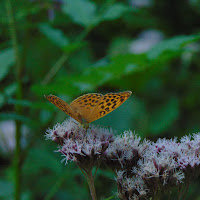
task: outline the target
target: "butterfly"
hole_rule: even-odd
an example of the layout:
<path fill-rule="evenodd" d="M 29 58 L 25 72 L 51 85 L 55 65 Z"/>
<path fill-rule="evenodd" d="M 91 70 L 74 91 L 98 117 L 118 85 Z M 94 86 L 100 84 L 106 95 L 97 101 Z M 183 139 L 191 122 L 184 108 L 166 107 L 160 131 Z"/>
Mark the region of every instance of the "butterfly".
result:
<path fill-rule="evenodd" d="M 99 93 L 89 93 L 84 95 L 77 98 L 69 104 L 64 101 L 58 97 L 54 95 L 51 94 L 47 96 L 44 97 L 61 110 L 82 124 L 84 128 L 88 128 L 90 123 L 97 120 L 98 119 L 103 117 L 111 112 L 117 108 L 121 105 L 129 98 L 132 93 L 131 91 L 124 91 L 126 92 L 114 93 L 110 93 L 103 95 Z"/>

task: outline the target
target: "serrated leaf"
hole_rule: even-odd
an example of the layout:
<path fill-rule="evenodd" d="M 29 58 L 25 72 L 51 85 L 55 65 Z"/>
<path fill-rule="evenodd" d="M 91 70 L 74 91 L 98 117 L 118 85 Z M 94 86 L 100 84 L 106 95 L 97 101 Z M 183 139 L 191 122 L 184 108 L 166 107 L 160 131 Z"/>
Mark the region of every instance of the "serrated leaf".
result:
<path fill-rule="evenodd" d="M 0 81 L 3 80 L 8 73 L 12 64 L 14 63 L 14 52 L 12 48 L 7 48 L 7 49 L 0 51 Z"/>
<path fill-rule="evenodd" d="M 61 30 L 53 28 L 47 24 L 43 23 L 44 24 L 40 24 L 39 27 L 40 31 L 50 40 L 56 45 L 59 47 L 64 47 L 68 45 L 69 41 L 68 39 Z"/>
<path fill-rule="evenodd" d="M 114 20 L 120 18 L 125 12 L 126 14 L 126 12 L 131 10 L 130 7 L 127 6 L 121 3 L 115 3 L 115 4 L 110 6 L 103 14 L 102 18 L 104 19 L 102 20 Z"/>
<path fill-rule="evenodd" d="M 157 134 L 161 133 L 170 127 L 173 123 L 178 117 L 179 113 L 179 106 L 178 99 L 174 97 L 174 98 L 169 99 L 166 103 L 158 108 L 151 114 L 150 119 L 150 128 L 149 126 L 150 132 L 152 132 L 153 134 Z"/>
<path fill-rule="evenodd" d="M 76 23 L 85 27 L 89 26 L 89 25 L 93 24 L 95 18 L 96 12 L 96 6 L 94 2 L 87 0 L 64 0 L 65 3 L 63 4 L 62 8 L 64 13 L 70 16 L 72 20 Z"/>

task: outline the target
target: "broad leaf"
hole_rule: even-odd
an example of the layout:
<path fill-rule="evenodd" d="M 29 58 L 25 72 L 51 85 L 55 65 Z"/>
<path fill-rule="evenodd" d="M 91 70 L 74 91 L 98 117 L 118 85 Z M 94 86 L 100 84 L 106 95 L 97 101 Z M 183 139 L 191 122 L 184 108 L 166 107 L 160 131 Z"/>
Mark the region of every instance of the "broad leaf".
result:
<path fill-rule="evenodd" d="M 189 43 L 191 43 L 200 40 L 200 36 L 199 34 L 197 35 L 192 35 L 186 36 L 182 35 L 171 38 L 167 40 L 165 40 L 156 45 L 151 49 L 149 51 L 147 54 L 148 58 L 153 59 L 157 59 L 159 57 L 164 56 L 162 55 L 172 52 L 181 54 L 180 53 L 179 51 L 182 51 L 184 46 Z"/>
<path fill-rule="evenodd" d="M 39 27 L 40 31 L 50 40 L 56 45 L 59 47 L 63 47 L 67 46 L 69 42 L 68 39 L 61 30 L 53 28 L 47 24 L 43 23 L 44 24 L 40 24 Z"/>
<path fill-rule="evenodd" d="M 104 19 L 102 20 L 114 20 L 121 17 L 122 16 L 128 11 L 131 11 L 130 7 L 127 6 L 121 3 L 115 3 L 115 4 L 110 6 L 103 14 L 102 18 Z"/>
<path fill-rule="evenodd" d="M 14 94 L 16 92 L 17 88 L 17 84 L 16 83 L 12 83 L 14 84 L 11 84 L 4 88 L 4 93 L 6 96 L 10 96 Z"/>
<path fill-rule="evenodd" d="M 89 26 L 89 25 L 93 24 L 94 21 L 96 17 L 96 6 L 94 2 L 87 0 L 64 0 L 64 5 L 62 6 L 63 10 L 63 12 L 70 16 L 72 20 L 76 23 L 85 27 Z"/>

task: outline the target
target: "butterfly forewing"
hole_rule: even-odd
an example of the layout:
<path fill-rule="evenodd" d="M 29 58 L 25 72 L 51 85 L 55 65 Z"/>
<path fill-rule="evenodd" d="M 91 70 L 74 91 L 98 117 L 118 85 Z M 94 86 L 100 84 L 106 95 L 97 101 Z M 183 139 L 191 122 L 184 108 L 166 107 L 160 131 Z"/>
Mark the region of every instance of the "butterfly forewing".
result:
<path fill-rule="evenodd" d="M 76 120 L 81 123 L 82 123 L 81 117 L 79 113 L 68 104 L 64 101 L 58 97 L 53 95 L 47 95 L 49 96 L 45 96 L 45 98 L 61 110 Z"/>
<path fill-rule="evenodd" d="M 76 120 L 87 127 L 88 127 L 88 124 L 106 115 L 111 112 L 117 108 L 128 99 L 132 92 L 128 91 L 124 92 L 118 93 L 109 93 L 105 95 L 100 94 L 98 93 L 94 93 L 86 94 L 74 100 L 70 105 L 58 97 L 53 95 L 45 96 L 49 101 L 60 109 L 64 112 L 69 115 Z"/>
<path fill-rule="evenodd" d="M 129 98 L 132 92 L 130 91 L 125 91 L 127 92 L 115 93 L 109 93 L 103 96 L 99 101 L 90 114 L 87 118 L 87 122 L 90 123 L 108 114 L 117 108 Z"/>
<path fill-rule="evenodd" d="M 82 96 L 79 97 L 73 101 L 70 105 L 73 109 L 74 108 L 78 113 L 80 113 L 83 120 L 87 122 L 88 118 L 91 114 L 91 113 L 103 96 L 102 94 L 96 93 L 89 93 L 91 94 L 86 94 Z"/>

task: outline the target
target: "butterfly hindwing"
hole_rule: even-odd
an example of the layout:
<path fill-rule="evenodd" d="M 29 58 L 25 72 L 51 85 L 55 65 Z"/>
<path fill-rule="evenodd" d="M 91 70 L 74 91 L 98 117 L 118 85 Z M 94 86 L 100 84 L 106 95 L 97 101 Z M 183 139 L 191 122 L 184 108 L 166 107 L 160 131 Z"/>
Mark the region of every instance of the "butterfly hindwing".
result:
<path fill-rule="evenodd" d="M 49 96 L 45 96 L 45 98 L 61 110 L 76 120 L 81 123 L 82 123 L 81 117 L 79 113 L 75 110 L 68 104 L 64 101 L 58 97 L 54 95 L 47 95 Z"/>

